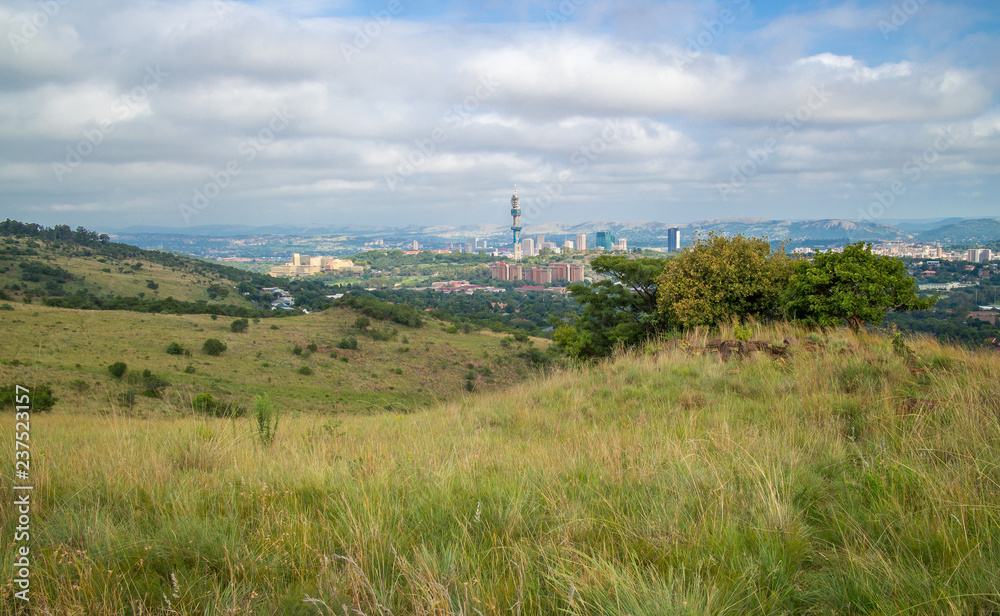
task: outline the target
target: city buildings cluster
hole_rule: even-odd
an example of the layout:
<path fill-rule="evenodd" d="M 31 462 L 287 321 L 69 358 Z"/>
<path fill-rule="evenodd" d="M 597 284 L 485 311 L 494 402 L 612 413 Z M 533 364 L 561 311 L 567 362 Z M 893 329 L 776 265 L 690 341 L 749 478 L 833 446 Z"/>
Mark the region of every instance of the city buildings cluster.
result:
<path fill-rule="evenodd" d="M 497 262 L 489 265 L 491 277 L 500 280 L 525 280 L 541 284 L 551 283 L 559 281 L 578 282 L 584 282 L 584 266 L 580 264 L 557 263 L 536 267 L 525 267 L 517 263 L 505 262 Z"/>
<path fill-rule="evenodd" d="M 346 259 L 339 259 L 327 256 L 309 257 L 294 253 L 291 263 L 279 266 L 275 266 L 270 269 L 270 276 L 275 277 L 284 277 L 305 276 L 328 272 L 349 273 L 361 273 L 363 268 Z"/>

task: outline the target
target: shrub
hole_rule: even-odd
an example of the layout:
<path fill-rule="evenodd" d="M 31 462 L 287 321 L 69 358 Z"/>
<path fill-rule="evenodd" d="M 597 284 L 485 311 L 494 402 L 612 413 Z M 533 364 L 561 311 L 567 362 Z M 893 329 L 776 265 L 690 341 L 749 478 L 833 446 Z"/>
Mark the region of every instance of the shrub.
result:
<path fill-rule="evenodd" d="M 160 397 L 163 389 L 170 385 L 168 381 L 152 373 L 148 370 L 144 370 L 139 381 L 143 389 L 142 393 L 146 396 L 155 398 Z M 130 382 L 133 380 L 130 378 Z"/>
<path fill-rule="evenodd" d="M 316 352 L 318 349 L 318 345 L 315 343 L 311 343 L 307 345 L 307 349 L 311 352 Z"/>
<path fill-rule="evenodd" d="M 358 350 L 358 344 L 356 338 L 352 336 L 343 338 L 338 342 L 338 347 L 342 349 L 354 350 Z"/>
<path fill-rule="evenodd" d="M 30 407 L 33 412 L 41 412 L 50 411 L 58 400 L 54 395 L 50 387 L 46 384 L 40 384 L 32 388 L 28 388 L 29 392 Z M 17 396 L 17 386 L 13 384 L 0 388 L 0 409 L 9 410 L 14 410 L 18 403 Z M 21 395 L 24 396 L 23 389 Z"/>
<path fill-rule="evenodd" d="M 218 339 L 210 338 L 205 341 L 202 349 L 203 353 L 213 356 L 218 356 L 227 349 L 227 345 Z"/>
<path fill-rule="evenodd" d="M 354 325 L 358 330 L 364 330 L 368 328 L 371 324 L 370 318 L 364 316 L 360 316 L 355 320 Z"/>
<path fill-rule="evenodd" d="M 189 374 L 193 374 L 197 371 L 196 370 L 194 366 L 189 364 L 184 370 L 184 372 Z"/>
<path fill-rule="evenodd" d="M 292 354 L 298 356 L 302 355 L 303 351 L 304 351 L 303 347 L 299 346 L 300 345 L 295 345 L 292 350 Z"/>
<path fill-rule="evenodd" d="M 117 404 L 130 410 L 134 407 L 137 393 L 134 389 L 128 389 L 120 393 L 115 397 Z"/>
<path fill-rule="evenodd" d="M 249 327 L 249 321 L 245 318 L 241 318 L 233 321 L 230 326 L 233 333 L 241 333 L 246 331 Z"/>
<path fill-rule="evenodd" d="M 370 332 L 370 336 L 373 340 L 378 341 L 388 341 L 393 339 L 397 335 L 398 331 L 395 327 L 385 330 L 374 329 Z"/>
<path fill-rule="evenodd" d="M 276 434 L 280 413 L 279 409 L 275 404 L 271 402 L 267 394 L 254 397 L 253 403 L 258 437 L 262 445 L 267 446 L 273 444 Z"/>
<path fill-rule="evenodd" d="M 216 409 L 217 403 L 211 395 L 207 393 L 202 393 L 195 397 L 192 402 L 192 406 L 195 412 L 213 415 Z"/>
<path fill-rule="evenodd" d="M 218 319 L 218 315 L 217 314 L 213 314 L 209 317 L 212 318 L 210 319 L 214 321 Z"/>
<path fill-rule="evenodd" d="M 3 303 L 5 304 L 0 305 L 0 310 L 5 311 L 12 311 L 14 310 L 13 306 L 7 303 Z"/>
<path fill-rule="evenodd" d="M 451 325 L 446 327 L 444 331 L 449 334 L 456 334 L 458 333 L 458 329 L 455 325 Z"/>
<path fill-rule="evenodd" d="M 172 355 L 181 355 L 185 353 L 185 350 L 183 346 L 176 342 L 171 342 L 166 348 L 166 353 Z"/>
<path fill-rule="evenodd" d="M 279 328 L 277 325 L 273 324 L 270 327 L 271 330 L 278 330 Z"/>
<path fill-rule="evenodd" d="M 127 364 L 123 362 L 116 362 L 108 366 L 108 371 L 113 378 L 119 379 L 123 377 L 127 371 Z"/>
<path fill-rule="evenodd" d="M 308 366 L 301 366 L 297 371 L 298 373 L 302 375 L 309 376 L 313 374 L 313 369 Z"/>
<path fill-rule="evenodd" d="M 75 379 L 69 383 L 70 387 L 74 390 L 81 393 L 87 391 L 90 387 L 88 382 L 82 379 Z"/>

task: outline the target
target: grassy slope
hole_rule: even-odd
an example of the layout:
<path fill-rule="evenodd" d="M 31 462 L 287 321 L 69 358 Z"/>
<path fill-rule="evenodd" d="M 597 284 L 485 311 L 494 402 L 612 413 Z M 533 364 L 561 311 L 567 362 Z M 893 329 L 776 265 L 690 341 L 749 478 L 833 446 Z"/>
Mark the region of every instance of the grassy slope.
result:
<path fill-rule="evenodd" d="M 349 309 L 333 309 L 305 316 L 262 320 L 244 333 L 231 333 L 231 318 L 211 319 L 209 315 L 167 315 L 114 311 L 84 311 L 12 304 L 14 311 L 0 311 L 0 327 L 5 339 L 0 354 L 2 384 L 17 382 L 49 383 L 62 400 L 60 408 L 93 412 L 122 411 L 118 398 L 130 385 L 110 378 L 106 366 L 122 360 L 133 370 L 149 370 L 171 383 L 162 399 L 139 398 L 134 412 L 140 415 L 175 415 L 189 412 L 191 398 L 202 392 L 246 406 L 253 395 L 267 391 L 278 404 L 299 411 L 327 413 L 417 409 L 463 392 L 470 363 L 476 371 L 476 386 L 481 389 L 503 387 L 528 375 L 525 361 L 515 356 L 528 346 L 516 342 L 504 348 L 501 337 L 490 334 L 445 334 L 436 320 L 416 330 L 398 325 L 395 340 L 375 341 L 352 326 L 359 314 Z M 218 358 L 203 354 L 200 349 L 207 338 L 221 339 L 229 348 Z M 351 336 L 358 338 L 358 351 L 336 348 L 340 339 Z M 173 341 L 191 351 L 191 356 L 166 354 L 165 349 Z M 315 342 L 318 352 L 292 355 L 293 346 L 307 347 Z M 308 366 L 314 373 L 304 376 L 297 371 Z M 375 328 L 390 329 L 392 324 L 376 323 Z"/>
<path fill-rule="evenodd" d="M 341 424 L 323 427 L 309 414 L 283 421 L 271 449 L 255 444 L 248 422 L 193 418 L 143 420 L 57 411 L 32 422 L 35 461 L 35 597 L 57 613 L 113 614 L 139 604 L 158 614 L 340 614 L 344 604 L 367 614 L 567 614 L 994 613 L 1000 606 L 1000 358 L 917 341 L 917 372 L 893 352 L 888 339 L 837 332 L 814 350 L 799 342 L 789 360 L 720 360 L 693 354 L 682 344 L 650 355 L 622 358 L 593 369 L 566 372 L 501 393 L 483 394 L 410 415 L 345 416 Z M 11 438 L 0 439 L 0 455 L 12 460 Z M 757 336 L 780 340 L 788 331 L 764 331 Z M 4 528 L 13 526 L 10 509 L 2 509 Z"/>
<path fill-rule="evenodd" d="M 57 249 L 49 241 L 15 238 L 13 244 L 2 244 L 18 248 L 35 247 L 39 255 L 12 255 L 0 264 L 10 269 L 0 274 L 0 288 L 9 288 L 12 283 L 31 290 L 44 288 L 45 277 L 41 283 L 22 281 L 19 263 L 25 261 L 60 267 L 74 276 L 74 280 L 62 285 L 67 295 L 85 289 L 94 296 L 105 297 L 109 295 L 135 297 L 143 293 L 146 299 L 172 297 L 177 300 L 193 302 L 203 300 L 211 304 L 253 307 L 251 303 L 233 290 L 226 298 L 215 300 L 208 298 L 207 287 L 217 283 L 231 288 L 234 283 L 211 272 L 201 274 L 194 271 L 200 263 L 192 258 L 189 268 L 168 267 L 148 260 L 132 258 L 117 261 L 102 257 L 89 248 L 66 244 Z M 147 280 L 153 280 L 160 288 L 153 290 L 147 287 Z M 130 266 L 141 261 L 142 267 L 137 271 Z"/>

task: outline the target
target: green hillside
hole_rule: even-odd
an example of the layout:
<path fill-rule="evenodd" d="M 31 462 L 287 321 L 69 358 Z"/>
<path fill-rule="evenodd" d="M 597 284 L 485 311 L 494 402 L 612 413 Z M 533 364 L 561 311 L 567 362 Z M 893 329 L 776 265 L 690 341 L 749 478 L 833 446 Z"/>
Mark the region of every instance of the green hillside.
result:
<path fill-rule="evenodd" d="M 994 242 L 1000 241 L 1000 218 L 984 218 L 980 219 L 965 220 L 944 225 L 920 234 L 917 238 L 918 241 L 929 242 L 956 243 L 960 244 L 969 243 Z"/>
<path fill-rule="evenodd" d="M 43 298 L 73 296 L 106 299 L 114 297 L 142 298 L 147 300 L 172 298 L 181 302 L 204 302 L 210 305 L 255 308 L 243 296 L 235 291 L 234 286 L 251 279 L 251 274 L 235 269 L 172 254 L 144 250 L 122 244 L 96 243 L 87 245 L 55 240 L 7 236 L 0 243 L 0 289 L 10 298 L 19 300 L 26 295 Z"/>
<path fill-rule="evenodd" d="M 0 329 L 6 335 L 0 358 L 4 383 L 26 382 L 51 384 L 61 401 L 60 408 L 100 413 L 121 412 L 136 415 L 189 415 L 193 398 L 201 392 L 245 407 L 252 396 L 265 391 L 286 408 L 304 412 L 349 413 L 391 410 L 409 412 L 461 394 L 469 388 L 481 390 L 505 386 L 525 378 L 544 357 L 533 341 L 523 342 L 490 333 L 446 333 L 444 324 L 435 320 L 418 329 L 379 321 L 361 331 L 354 323 L 361 314 L 348 308 L 335 308 L 305 316 L 250 322 L 247 332 L 235 333 L 231 330 L 232 318 L 203 315 L 165 315 L 118 311 L 87 311 L 7 304 L 13 310 L 0 310 Z M 158 397 L 137 396 L 132 410 L 123 408 L 122 395 L 130 389 L 140 395 L 149 388 L 137 378 L 145 369 L 168 383 Z M 134 372 L 132 381 L 112 379 L 106 367 L 122 361 Z M 228 349 L 216 358 L 201 351 L 208 338 L 220 339 Z M 171 342 L 180 346 L 180 354 L 167 354 Z M 340 348 L 341 343 L 354 339 L 357 348 Z M 537 340 L 540 347 L 549 341 Z"/>
<path fill-rule="evenodd" d="M 57 312 L 20 306 L 3 314 L 3 331 L 17 331 L 18 356 L 32 364 L 12 366 L 5 346 L 5 381 L 80 373 L 90 392 L 68 396 L 50 413 L 33 415 L 31 438 L 35 506 L 32 512 L 33 608 L 56 614 L 988 614 L 1000 611 L 1000 355 L 944 347 L 925 339 L 907 341 L 913 353 L 884 336 L 756 328 L 754 339 L 777 342 L 792 336 L 788 355 L 718 358 L 698 334 L 593 366 L 561 372 L 494 393 L 464 396 L 412 413 L 318 415 L 338 402 L 322 398 L 336 383 L 335 361 L 308 378 L 295 376 L 289 343 L 339 338 L 350 319 L 332 312 L 294 320 L 297 330 L 252 326 L 249 334 L 227 335 L 220 319 L 164 316 L 118 324 L 136 333 L 101 339 L 100 314 Z M 125 353 L 131 339 L 139 338 L 132 360 L 183 381 L 159 348 L 186 330 L 191 346 L 207 335 L 223 336 L 230 347 L 219 359 L 196 358 L 194 380 L 281 397 L 285 412 L 272 445 L 254 438 L 253 422 L 179 413 L 137 418 L 99 412 L 101 393 L 114 388 L 99 366 Z M 440 333 L 430 327 L 411 343 L 411 354 L 454 337 L 454 355 L 502 352 L 486 338 Z M 14 460 L 13 438 L 0 440 L 0 456 Z M 0 512 L 4 533 L 15 525 L 13 507 Z M 406 388 L 418 360 L 392 386 Z M 359 390 L 383 385 L 362 375 Z M 0 564 L 10 572 L 13 551 L 6 550 Z M 6 412 L 1 420 L 10 435 L 14 418 Z M 0 600 L 10 614 L 10 585 Z"/>

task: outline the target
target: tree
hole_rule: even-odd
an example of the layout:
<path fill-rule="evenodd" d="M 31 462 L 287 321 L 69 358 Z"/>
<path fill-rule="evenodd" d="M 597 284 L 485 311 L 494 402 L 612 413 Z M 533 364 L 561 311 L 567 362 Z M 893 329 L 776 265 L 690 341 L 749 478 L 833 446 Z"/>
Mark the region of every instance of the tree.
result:
<path fill-rule="evenodd" d="M 108 370 L 112 377 L 119 379 L 126 373 L 127 369 L 127 364 L 123 362 L 116 362 L 108 366 Z"/>
<path fill-rule="evenodd" d="M 603 255 L 592 260 L 591 266 L 596 273 L 608 277 L 591 285 L 571 285 L 568 290 L 578 302 L 584 305 L 583 313 L 570 324 L 560 323 L 552 336 L 563 350 L 572 356 L 584 358 L 608 355 L 616 344 L 634 345 L 669 329 L 669 319 L 657 309 L 657 280 L 668 260 L 660 258 L 630 259 L 625 256 Z"/>
<path fill-rule="evenodd" d="M 791 262 L 782 251 L 772 251 L 767 238 L 749 238 L 739 235 L 728 237 L 712 232 L 706 238 L 699 238 L 685 248 L 681 255 L 670 261 L 659 277 L 658 298 L 660 310 L 684 327 L 706 326 L 715 327 L 733 317 L 743 321 L 750 317 L 767 320 L 780 317 L 782 293 L 791 273 Z"/>
<path fill-rule="evenodd" d="M 202 349 L 205 354 L 213 356 L 218 356 L 227 349 L 227 345 L 218 339 L 210 338 L 205 341 Z"/>
<path fill-rule="evenodd" d="M 247 330 L 249 326 L 249 322 L 247 318 L 235 319 L 231 324 L 231 331 L 234 333 L 241 333 Z"/>
<path fill-rule="evenodd" d="M 845 247 L 843 252 L 818 253 L 812 262 L 804 261 L 796 263 L 785 296 L 786 309 L 790 317 L 821 326 L 841 325 L 844 321 L 856 332 L 866 323 L 880 323 L 889 310 L 926 310 L 933 306 L 937 298 L 924 299 L 917 296 L 916 282 L 908 276 L 904 264 L 899 259 L 872 254 L 870 243 L 856 242 Z"/>

